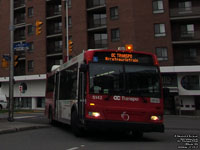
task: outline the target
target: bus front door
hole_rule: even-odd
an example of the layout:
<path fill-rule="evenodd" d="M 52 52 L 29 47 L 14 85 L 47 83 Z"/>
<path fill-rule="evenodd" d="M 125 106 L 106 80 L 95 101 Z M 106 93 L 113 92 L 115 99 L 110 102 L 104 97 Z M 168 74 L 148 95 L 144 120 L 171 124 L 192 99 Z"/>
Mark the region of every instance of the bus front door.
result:
<path fill-rule="evenodd" d="M 82 72 L 80 72 L 79 77 L 79 90 L 77 91 L 79 91 L 78 95 L 79 93 L 78 98 L 78 114 L 79 118 L 81 121 L 81 123 L 84 119 L 84 115 L 85 109 L 84 111 L 85 99 L 85 74 Z"/>

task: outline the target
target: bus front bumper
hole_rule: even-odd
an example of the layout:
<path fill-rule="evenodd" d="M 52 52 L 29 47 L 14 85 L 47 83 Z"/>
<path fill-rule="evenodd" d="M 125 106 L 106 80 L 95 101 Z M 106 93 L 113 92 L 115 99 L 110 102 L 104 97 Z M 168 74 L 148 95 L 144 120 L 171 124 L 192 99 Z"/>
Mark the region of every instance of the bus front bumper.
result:
<path fill-rule="evenodd" d="M 132 130 L 144 132 L 164 132 L 164 125 L 161 123 L 146 123 L 130 122 L 113 121 L 101 120 L 95 120 L 90 119 L 86 120 L 85 121 L 85 127 L 89 129 L 91 128 L 100 129 L 105 129 L 128 130 Z"/>

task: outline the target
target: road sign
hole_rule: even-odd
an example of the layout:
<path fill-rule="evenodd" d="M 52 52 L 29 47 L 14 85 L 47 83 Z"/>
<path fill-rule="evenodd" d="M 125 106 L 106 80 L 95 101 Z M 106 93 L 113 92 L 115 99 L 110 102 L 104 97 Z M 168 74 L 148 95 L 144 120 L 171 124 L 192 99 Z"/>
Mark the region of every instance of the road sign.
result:
<path fill-rule="evenodd" d="M 19 42 L 20 43 L 15 43 L 13 46 L 14 50 L 17 51 L 21 51 L 28 50 L 30 45 L 29 43 L 25 43 Z"/>
<path fill-rule="evenodd" d="M 10 61 L 10 59 L 11 59 L 9 54 L 4 54 L 3 57 L 6 61 Z"/>

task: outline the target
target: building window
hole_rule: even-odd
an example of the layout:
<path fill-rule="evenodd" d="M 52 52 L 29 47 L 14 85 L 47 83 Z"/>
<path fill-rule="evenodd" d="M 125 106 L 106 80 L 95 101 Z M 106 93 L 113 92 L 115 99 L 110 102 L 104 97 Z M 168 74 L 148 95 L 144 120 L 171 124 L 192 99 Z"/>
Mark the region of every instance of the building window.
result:
<path fill-rule="evenodd" d="M 155 37 L 161 37 L 166 36 L 165 25 L 166 24 L 156 24 L 154 25 L 155 31 Z"/>
<path fill-rule="evenodd" d="M 72 17 L 70 15 L 68 18 L 68 27 L 72 27 Z"/>
<path fill-rule="evenodd" d="M 89 26 L 93 27 L 98 27 L 106 25 L 107 21 L 106 23 L 106 14 L 94 14 L 93 17 L 93 21 L 92 25 Z"/>
<path fill-rule="evenodd" d="M 61 14 L 62 9 L 62 5 L 55 5 L 54 8 L 54 14 L 57 15 Z"/>
<path fill-rule="evenodd" d="M 192 9 L 192 2 L 188 0 L 187 1 L 183 1 L 179 2 L 178 6 L 179 4 L 179 10 L 182 11 L 191 11 Z"/>
<path fill-rule="evenodd" d="M 29 42 L 28 44 L 29 46 L 28 51 L 31 52 L 34 50 L 34 46 L 33 42 Z"/>
<path fill-rule="evenodd" d="M 167 49 L 166 47 L 158 47 L 160 48 L 156 48 L 156 54 L 159 61 L 161 61 L 168 60 L 168 56 Z"/>
<path fill-rule="evenodd" d="M 94 48 L 106 48 L 107 46 L 107 42 L 108 38 L 107 34 L 103 33 L 101 34 L 94 34 L 94 44 L 95 44 Z"/>
<path fill-rule="evenodd" d="M 197 57 L 197 49 L 193 48 L 190 48 L 189 51 L 189 57 L 193 57 L 193 58 Z"/>
<path fill-rule="evenodd" d="M 184 38 L 190 37 L 194 37 L 194 24 L 189 24 L 185 25 L 182 25 L 181 28 L 181 37 Z"/>
<path fill-rule="evenodd" d="M 120 31 L 117 27 L 117 29 L 111 29 L 111 41 L 113 42 L 121 40 L 120 39 Z"/>
<path fill-rule="evenodd" d="M 164 11 L 163 0 L 153 0 L 153 13 L 163 13 Z"/>
<path fill-rule="evenodd" d="M 54 24 L 54 29 L 55 27 L 54 33 L 60 33 L 62 30 L 62 22 L 59 22 Z"/>
<path fill-rule="evenodd" d="M 55 41 L 55 50 L 56 52 L 61 51 L 62 51 L 62 44 L 63 46 L 62 41 Z"/>
<path fill-rule="evenodd" d="M 28 10 L 28 17 L 32 17 L 34 13 L 34 11 L 33 7 L 29 7 Z"/>
<path fill-rule="evenodd" d="M 28 35 L 33 35 L 34 33 L 34 29 L 33 25 L 28 25 Z"/>
<path fill-rule="evenodd" d="M 34 61 L 33 60 L 29 60 L 28 63 L 28 72 L 32 72 L 34 69 Z"/>
<path fill-rule="evenodd" d="M 197 49 L 195 48 L 191 48 L 187 49 L 184 53 L 184 57 L 187 58 L 193 58 L 193 60 L 196 56 L 197 58 Z"/>
<path fill-rule="evenodd" d="M 111 20 L 118 19 L 119 18 L 118 7 L 113 7 L 111 8 L 110 9 L 110 18 Z"/>
<path fill-rule="evenodd" d="M 184 76 L 181 80 L 181 84 L 184 89 L 189 90 L 200 90 L 199 77 L 198 75 L 188 75 Z"/>
<path fill-rule="evenodd" d="M 72 1 L 70 0 L 68 0 L 68 8 L 71 8 L 72 6 Z"/>

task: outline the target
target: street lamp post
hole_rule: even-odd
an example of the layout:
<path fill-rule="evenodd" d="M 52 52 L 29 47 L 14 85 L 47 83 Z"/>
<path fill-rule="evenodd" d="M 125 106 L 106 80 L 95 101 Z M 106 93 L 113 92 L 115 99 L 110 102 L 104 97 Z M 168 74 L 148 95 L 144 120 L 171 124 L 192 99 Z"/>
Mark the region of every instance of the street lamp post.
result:
<path fill-rule="evenodd" d="M 13 9 L 14 5 L 14 4 L 13 0 L 10 0 L 10 70 L 9 85 L 9 112 L 8 121 L 14 121 L 13 113 L 14 109 L 13 92 L 14 94 L 13 90 L 13 86 L 14 66 L 14 56 L 13 58 L 14 54 L 13 48 L 14 32 L 14 11 L 13 13 L 14 7 Z"/>
<path fill-rule="evenodd" d="M 66 53 L 67 51 L 66 56 L 67 54 L 66 58 L 67 56 L 67 61 L 69 61 L 69 47 L 68 40 L 69 42 L 68 31 L 68 0 L 65 0 L 66 4 L 66 51 L 67 49 Z"/>

